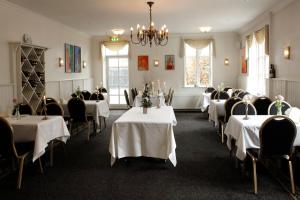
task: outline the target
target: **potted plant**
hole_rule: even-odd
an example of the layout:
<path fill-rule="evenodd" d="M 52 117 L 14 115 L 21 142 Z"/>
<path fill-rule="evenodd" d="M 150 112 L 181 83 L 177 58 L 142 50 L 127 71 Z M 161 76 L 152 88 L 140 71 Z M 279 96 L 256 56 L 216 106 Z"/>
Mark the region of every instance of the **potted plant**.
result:
<path fill-rule="evenodd" d="M 141 102 L 143 109 L 143 114 L 147 114 L 147 109 L 152 106 L 152 103 L 150 99 L 150 89 L 146 83 L 145 88 L 145 89 L 142 95 L 142 102 Z"/>

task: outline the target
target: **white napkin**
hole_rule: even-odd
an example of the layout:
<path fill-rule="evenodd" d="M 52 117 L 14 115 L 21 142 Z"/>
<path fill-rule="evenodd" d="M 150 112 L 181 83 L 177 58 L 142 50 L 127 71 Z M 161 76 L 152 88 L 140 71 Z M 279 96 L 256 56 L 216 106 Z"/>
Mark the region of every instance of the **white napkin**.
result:
<path fill-rule="evenodd" d="M 298 123 L 300 122 L 300 109 L 296 108 L 298 107 L 293 107 L 288 109 L 287 109 L 285 113 L 285 115 L 286 115 L 297 124 Z"/>

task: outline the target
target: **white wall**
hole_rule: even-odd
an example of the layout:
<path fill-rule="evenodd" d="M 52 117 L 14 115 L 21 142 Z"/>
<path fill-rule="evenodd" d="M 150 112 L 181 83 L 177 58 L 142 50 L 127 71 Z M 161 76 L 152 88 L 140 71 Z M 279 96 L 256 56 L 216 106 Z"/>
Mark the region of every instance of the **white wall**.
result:
<path fill-rule="evenodd" d="M 233 87 L 236 87 L 237 83 L 239 60 L 239 38 L 237 33 L 212 33 L 210 34 L 200 34 L 178 35 L 171 35 L 168 44 L 163 47 L 159 47 L 153 46 L 151 49 L 149 46 L 131 45 L 129 67 L 130 88 L 135 87 L 141 90 L 146 81 L 150 81 L 155 80 L 166 81 L 168 89 L 170 86 L 175 90 L 173 104 L 174 107 L 179 109 L 184 108 L 198 108 L 199 97 L 204 88 L 184 88 L 184 58 L 179 57 L 180 43 L 182 37 L 187 38 L 211 38 L 215 39 L 216 55 L 213 60 L 213 84 L 215 87 L 222 82 Z M 99 84 L 102 80 L 101 78 L 103 73 L 102 66 L 99 56 L 99 45 L 100 41 L 108 38 L 102 37 L 92 37 L 92 63 L 94 67 L 95 79 L 95 84 Z M 138 55 L 149 55 L 149 71 L 137 71 L 137 59 Z M 164 55 L 175 55 L 175 70 L 165 70 L 164 63 Z M 153 66 L 154 59 L 158 59 L 160 63 L 158 68 Z M 224 65 L 224 59 L 229 58 L 230 63 L 229 67 Z"/>
<path fill-rule="evenodd" d="M 0 58 L 1 62 L 0 73 L 0 85 L 12 84 L 10 77 L 10 61 L 9 42 L 21 42 L 23 34 L 26 33 L 31 36 L 33 44 L 48 47 L 49 49 L 46 53 L 45 59 L 46 65 L 45 64 L 46 74 L 45 72 L 46 79 L 46 83 L 56 81 L 68 79 L 91 79 L 92 75 L 91 70 L 91 52 L 90 37 L 78 31 L 45 17 L 11 3 L 4 0 L 0 0 L 0 25 L 1 29 L 0 34 Z M 58 58 L 60 57 L 64 58 L 64 43 L 74 44 L 81 47 L 82 59 L 87 62 L 87 67 L 81 71 L 83 73 L 64 73 L 64 67 L 58 67 Z M 59 92 L 58 88 L 51 88 L 55 91 L 48 91 L 52 94 Z M 1 101 L 0 104 L 4 105 Z"/>

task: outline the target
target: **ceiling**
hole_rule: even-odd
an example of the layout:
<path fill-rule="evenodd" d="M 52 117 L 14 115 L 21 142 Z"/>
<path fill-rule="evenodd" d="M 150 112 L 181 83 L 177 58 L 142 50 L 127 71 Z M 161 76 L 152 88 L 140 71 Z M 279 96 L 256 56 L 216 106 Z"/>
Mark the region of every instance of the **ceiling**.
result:
<path fill-rule="evenodd" d="M 60 22 L 90 35 L 105 35 L 110 34 L 110 30 L 116 28 L 122 28 L 126 30 L 125 34 L 129 32 L 131 26 L 135 27 L 138 24 L 144 24 L 148 26 L 149 22 L 149 10 L 145 0 L 8 0 L 8 1 L 26 8 Z M 154 23 L 159 27 L 166 23 L 170 33 L 195 33 L 199 32 L 198 26 L 211 26 L 213 32 L 221 32 L 236 31 L 262 13 L 277 4 L 281 0 L 155 0 L 152 11 Z"/>

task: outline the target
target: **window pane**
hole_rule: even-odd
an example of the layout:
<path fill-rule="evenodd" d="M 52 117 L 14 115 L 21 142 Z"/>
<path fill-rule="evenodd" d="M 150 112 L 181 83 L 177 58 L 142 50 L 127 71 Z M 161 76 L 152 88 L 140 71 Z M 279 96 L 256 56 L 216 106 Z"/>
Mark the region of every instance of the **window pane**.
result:
<path fill-rule="evenodd" d="M 110 101 L 109 99 L 110 103 L 111 104 L 119 104 L 119 96 L 110 96 Z"/>
<path fill-rule="evenodd" d="M 185 77 L 185 81 L 186 85 L 190 86 L 194 86 L 195 85 L 197 81 L 196 80 L 196 72 L 197 74 L 196 67 L 196 57 L 191 56 L 187 56 L 189 57 L 186 57 L 186 66 Z"/>
<path fill-rule="evenodd" d="M 107 48 L 105 48 L 105 54 L 106 56 L 117 55 L 118 52 L 116 51 L 112 51 Z"/>
<path fill-rule="evenodd" d="M 128 58 L 120 58 L 119 61 L 119 67 L 126 67 L 127 69 L 128 65 Z"/>
<path fill-rule="evenodd" d="M 108 60 L 108 64 L 109 68 L 114 67 L 118 67 L 118 59 L 116 58 L 109 58 Z"/>
<path fill-rule="evenodd" d="M 128 47 L 130 46 L 126 45 L 125 44 L 124 49 L 123 47 L 120 51 L 119 49 L 118 55 L 126 55 L 127 57 L 128 53 Z"/>
<path fill-rule="evenodd" d="M 112 95 L 118 95 L 118 93 L 119 95 L 118 90 L 119 92 L 118 87 L 113 87 L 109 88 L 109 94 Z"/>

